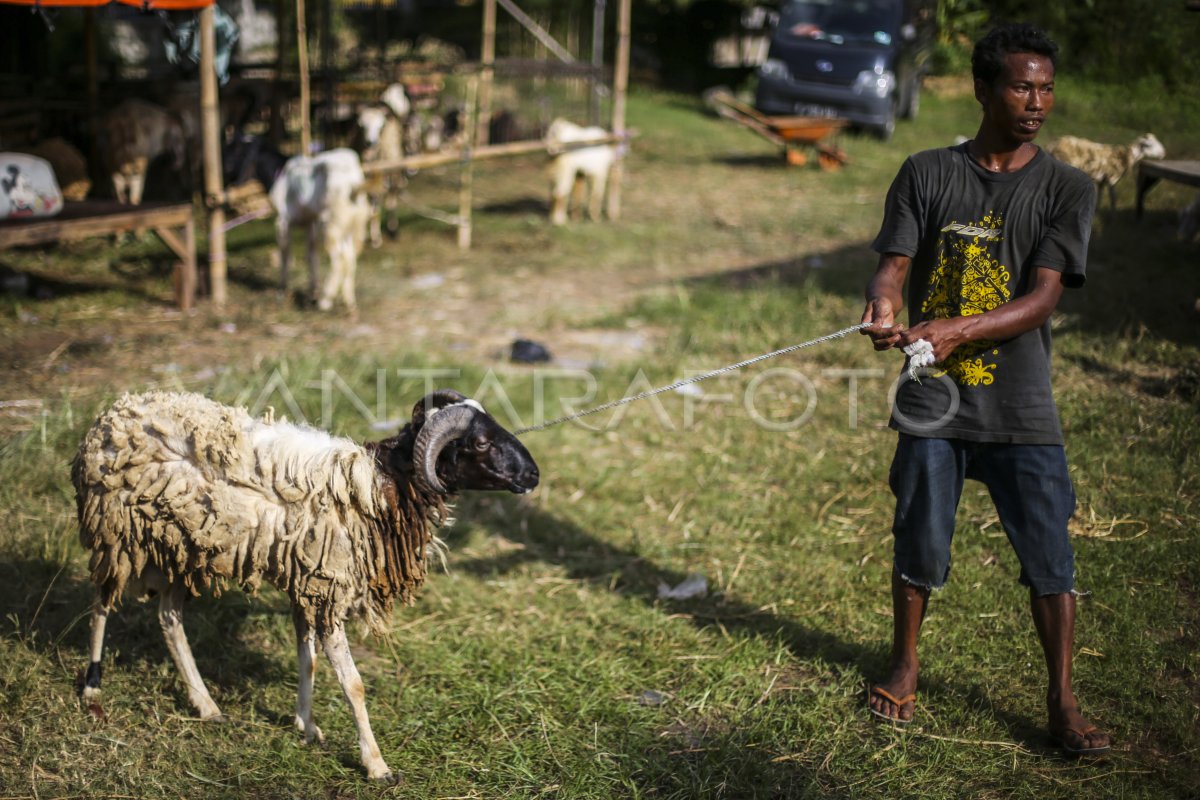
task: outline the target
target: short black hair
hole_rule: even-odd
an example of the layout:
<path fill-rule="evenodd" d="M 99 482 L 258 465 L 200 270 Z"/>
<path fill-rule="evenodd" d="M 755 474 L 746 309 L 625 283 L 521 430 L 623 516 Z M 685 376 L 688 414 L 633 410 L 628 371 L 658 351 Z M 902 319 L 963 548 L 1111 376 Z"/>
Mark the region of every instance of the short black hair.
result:
<path fill-rule="evenodd" d="M 1005 68 L 1004 57 L 1014 53 L 1032 53 L 1047 57 L 1056 69 L 1058 46 L 1044 31 L 1028 23 L 1005 23 L 994 28 L 976 43 L 972 57 L 972 72 L 974 80 L 980 80 L 990 86 L 999 78 Z"/>

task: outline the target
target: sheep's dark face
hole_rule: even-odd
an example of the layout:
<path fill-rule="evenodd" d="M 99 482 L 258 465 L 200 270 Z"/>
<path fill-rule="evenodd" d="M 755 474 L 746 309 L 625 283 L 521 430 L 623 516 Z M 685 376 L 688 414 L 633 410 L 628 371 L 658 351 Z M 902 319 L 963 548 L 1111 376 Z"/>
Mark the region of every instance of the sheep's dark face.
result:
<path fill-rule="evenodd" d="M 505 490 L 520 494 L 530 492 L 539 483 L 539 472 L 536 464 L 526 448 L 476 403 L 453 391 L 441 390 L 422 400 L 414 409 L 412 426 L 417 431 L 412 456 L 414 479 L 436 492 L 453 493 L 470 490 Z"/>
<path fill-rule="evenodd" d="M 436 469 L 438 477 L 449 492 L 472 490 L 505 490 L 520 494 L 531 492 L 539 483 L 539 473 L 537 465 L 524 445 L 488 415 L 475 411 L 467 432 L 448 444 L 439 455 Z"/>

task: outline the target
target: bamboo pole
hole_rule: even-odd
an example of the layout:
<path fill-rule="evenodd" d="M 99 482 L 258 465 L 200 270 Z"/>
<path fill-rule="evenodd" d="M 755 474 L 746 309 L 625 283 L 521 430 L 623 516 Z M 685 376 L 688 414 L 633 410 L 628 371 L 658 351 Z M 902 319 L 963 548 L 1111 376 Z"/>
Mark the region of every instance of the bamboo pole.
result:
<path fill-rule="evenodd" d="M 305 12 L 305 0 L 296 0 L 296 16 L 300 103 L 301 123 L 301 155 L 311 155 L 311 117 L 310 108 L 311 104 L 309 66 Z"/>
<path fill-rule="evenodd" d="M 602 144 L 623 144 L 639 133 L 633 129 L 627 129 L 621 136 L 609 135 L 582 142 L 562 143 L 552 153 L 544 140 L 529 140 L 477 147 L 469 151 L 472 160 L 480 160 L 537 153 L 551 155 L 561 152 L 582 149 Z M 456 153 L 426 153 L 394 159 L 368 162 L 361 165 L 366 175 L 383 174 L 410 169 L 423 169 L 460 162 L 464 159 L 464 151 Z"/>
<path fill-rule="evenodd" d="M 592 28 L 591 61 L 593 72 L 588 81 L 589 89 L 589 123 L 597 126 L 600 122 L 601 108 L 600 104 L 603 57 L 605 10 L 606 0 L 594 0 Z"/>
<path fill-rule="evenodd" d="M 480 76 L 473 73 L 468 82 L 466 104 L 466 111 L 468 118 L 465 122 L 465 129 L 468 134 L 461 153 L 462 166 L 460 174 L 460 183 L 457 244 L 460 250 L 470 250 L 472 235 L 473 175 L 473 152 L 478 139 L 478 128 L 469 117 L 477 106 Z"/>
<path fill-rule="evenodd" d="M 268 130 L 268 139 L 271 145 L 278 149 L 283 146 L 286 136 L 286 126 L 283 117 L 285 103 L 284 96 L 291 96 L 285 84 L 286 56 L 288 49 L 288 29 L 285 23 L 288 0 L 273 0 L 277 27 L 275 62 L 275 73 L 270 96 L 270 126 Z"/>
<path fill-rule="evenodd" d="M 205 193 L 205 204 L 208 210 L 209 283 L 213 305 L 219 310 L 223 309 L 226 301 L 226 244 L 224 227 L 225 221 L 220 143 L 220 126 L 215 58 L 214 7 L 208 6 L 200 11 L 200 48 L 201 116 Z M 191 306 L 185 290 L 183 301 L 186 306 Z"/>
<path fill-rule="evenodd" d="M 478 85 L 478 109 L 475 120 L 476 132 L 474 138 L 475 146 L 489 144 L 489 132 L 488 127 L 491 115 L 492 89 L 494 74 L 496 26 L 496 0 L 485 0 L 484 9 L 481 54 L 481 66 Z"/>
<path fill-rule="evenodd" d="M 97 27 L 94 8 L 85 8 L 84 25 L 84 55 L 86 76 L 87 116 L 89 130 L 95 133 L 100 127 L 99 73 L 97 42 Z M 99 137 L 93 134 L 89 139 L 87 158 L 89 164 L 93 165 L 101 163 L 102 159 L 99 147 Z"/>
<path fill-rule="evenodd" d="M 617 28 L 616 62 L 614 66 L 613 113 L 612 130 L 614 136 L 623 136 L 625 131 L 626 98 L 629 72 L 631 13 L 631 0 L 620 0 Z M 607 203 L 607 215 L 612 221 L 620 217 L 620 191 L 623 178 L 623 157 L 617 159 L 613 164 L 609 180 Z"/>

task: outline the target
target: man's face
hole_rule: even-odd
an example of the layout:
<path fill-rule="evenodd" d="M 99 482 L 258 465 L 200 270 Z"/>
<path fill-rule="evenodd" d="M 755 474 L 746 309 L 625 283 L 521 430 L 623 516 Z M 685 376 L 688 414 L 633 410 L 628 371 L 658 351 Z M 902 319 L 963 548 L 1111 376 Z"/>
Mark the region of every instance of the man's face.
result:
<path fill-rule="evenodd" d="M 1054 106 L 1054 67 L 1048 57 L 1030 53 L 1013 53 L 1005 56 L 1005 68 L 995 82 L 989 86 L 977 80 L 975 84 L 976 97 L 983 106 L 986 121 L 1001 136 L 1020 143 L 1031 142 L 1037 135 L 1043 122 Z"/>

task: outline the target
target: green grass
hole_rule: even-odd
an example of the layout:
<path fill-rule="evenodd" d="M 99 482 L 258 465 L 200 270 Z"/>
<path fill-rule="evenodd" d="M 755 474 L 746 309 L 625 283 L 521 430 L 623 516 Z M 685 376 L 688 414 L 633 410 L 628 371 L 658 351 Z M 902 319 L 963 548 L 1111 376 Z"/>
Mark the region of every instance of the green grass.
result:
<path fill-rule="evenodd" d="M 379 436 L 347 394 L 384 420 L 403 417 L 422 387 L 396 370 L 426 366 L 458 370 L 445 382 L 533 422 L 536 374 L 503 360 L 503 344 L 524 334 L 590 363 L 599 402 L 654 385 L 836 330 L 857 321 L 884 192 L 905 153 L 975 131 L 973 100 L 927 95 L 918 121 L 900 126 L 892 143 L 843 136 L 853 164 L 838 173 L 784 167 L 775 148 L 681 96 L 635 92 L 629 122 L 641 132 L 629 161 L 619 223 L 546 226 L 540 162 L 523 159 L 479 169 L 475 249 L 460 254 L 448 228 L 407 215 L 401 240 L 363 257 L 359 326 L 275 302 L 267 222 L 238 229 L 230 241 L 231 308 L 182 318 L 164 309 L 169 288 L 152 244 L 114 249 L 104 242 L 2 256 L 55 290 L 51 299 L 3 299 L 0 338 L 11 345 L 2 400 L 38 399 L 36 410 L 5 419 L 0 457 L 0 797 L 165 797 L 958 798 L 1192 797 L 1200 778 L 1198 459 L 1200 453 L 1196 246 L 1173 241 L 1174 212 L 1188 193 L 1166 184 L 1152 192 L 1145 220 L 1133 220 L 1131 180 L 1119 185 L 1121 208 L 1099 213 L 1089 282 L 1056 315 L 1056 385 L 1080 507 L 1073 525 L 1082 599 L 1076 641 L 1076 684 L 1085 712 L 1114 733 L 1116 750 L 1102 761 L 1064 760 L 1044 735 L 1044 672 L 1013 556 L 983 488 L 969 483 L 962 502 L 951 583 L 933 599 L 922 642 L 923 672 L 917 723 L 903 734 L 874 725 L 863 709 L 865 685 L 884 670 L 890 629 L 887 391 L 898 365 L 851 337 L 703 384 L 705 403 L 670 394 L 611 413 L 525 437 L 545 478 L 532 497 L 465 496 L 448 531 L 449 572 L 432 575 L 415 608 L 398 610 L 389 637 L 351 634 L 377 739 L 405 784 L 387 792 L 363 780 L 351 720 L 327 664 L 319 667 L 314 711 L 329 744 L 305 748 L 291 726 L 296 661 L 285 601 L 275 590 L 197 599 L 186 620 L 199 665 L 229 724 L 196 722 L 148 607 L 128 601 L 109 624 L 103 723 L 81 711 L 73 683 L 86 660 L 88 584 L 66 465 L 93 414 L 119 392 L 157 385 L 190 387 L 229 402 L 270 404 L 358 438 Z M 1179 152 L 1197 152 L 1196 108 L 1167 101 L 1130 121 L 1083 103 L 1117 103 L 1102 88 L 1069 85 L 1062 129 L 1117 141 L 1149 129 L 1170 131 Z M 454 173 L 417 175 L 411 189 L 423 204 L 454 207 Z M 707 576 L 709 595 L 681 602 L 658 599 L 659 584 L 676 585 L 692 572 Z M 815 398 L 808 422 L 786 432 L 757 425 L 742 403 L 756 378 L 755 411 L 776 421 L 798 418 Z M 584 387 L 565 379 L 549 382 L 545 417 Z M 844 369 L 859 370 L 854 425 Z M 410 279 L 438 273 L 447 280 L 435 290 L 415 289 Z M 643 346 L 583 348 L 588 336 Z"/>

